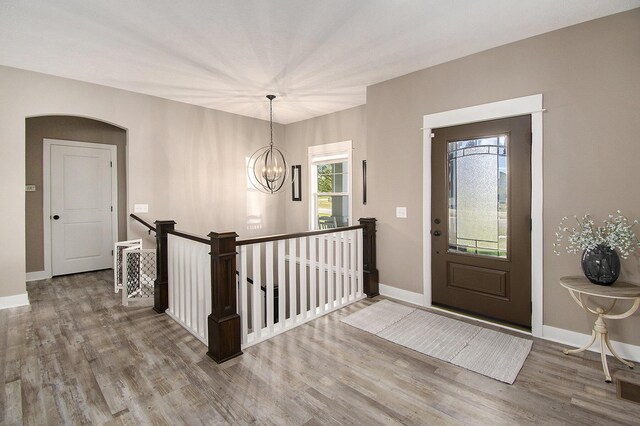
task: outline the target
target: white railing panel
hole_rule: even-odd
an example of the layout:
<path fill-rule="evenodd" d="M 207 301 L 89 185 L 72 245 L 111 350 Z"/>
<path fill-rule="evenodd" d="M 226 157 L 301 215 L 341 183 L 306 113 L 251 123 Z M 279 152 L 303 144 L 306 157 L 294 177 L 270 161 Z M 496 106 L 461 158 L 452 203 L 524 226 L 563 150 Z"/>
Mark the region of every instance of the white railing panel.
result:
<path fill-rule="evenodd" d="M 240 283 L 240 310 L 243 348 L 250 346 L 354 302 L 364 298 L 362 291 L 362 229 L 338 232 L 317 236 L 301 237 L 277 241 L 277 252 L 274 253 L 273 241 L 265 243 L 264 260 L 262 257 L 261 244 L 240 247 L 239 253 Z M 254 283 L 250 288 L 241 283 L 246 280 L 247 255 L 250 251 L 253 255 L 252 269 Z M 278 288 L 277 321 L 275 317 L 276 302 L 274 302 L 276 283 Z M 242 299 L 251 292 L 251 300 L 249 304 Z M 251 312 L 252 321 L 246 320 Z"/>
<path fill-rule="evenodd" d="M 169 305 L 166 313 L 201 341 L 207 344 L 208 334 L 207 318 L 211 311 L 211 295 L 210 246 L 202 243 L 182 238 L 168 234 L 168 283 Z"/>

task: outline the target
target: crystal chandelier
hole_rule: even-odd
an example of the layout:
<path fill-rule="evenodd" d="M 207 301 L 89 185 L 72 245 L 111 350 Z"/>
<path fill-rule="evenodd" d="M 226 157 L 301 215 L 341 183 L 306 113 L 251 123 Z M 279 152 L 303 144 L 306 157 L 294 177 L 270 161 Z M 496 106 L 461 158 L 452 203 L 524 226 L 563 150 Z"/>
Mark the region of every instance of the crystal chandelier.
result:
<path fill-rule="evenodd" d="M 252 155 L 249 161 L 249 177 L 251 182 L 254 187 L 262 192 L 269 194 L 274 194 L 284 189 L 286 180 L 288 175 L 288 167 L 283 152 L 273 144 L 273 122 L 272 103 L 276 96 L 274 95 L 266 95 L 270 102 L 270 144 L 259 149 Z"/>

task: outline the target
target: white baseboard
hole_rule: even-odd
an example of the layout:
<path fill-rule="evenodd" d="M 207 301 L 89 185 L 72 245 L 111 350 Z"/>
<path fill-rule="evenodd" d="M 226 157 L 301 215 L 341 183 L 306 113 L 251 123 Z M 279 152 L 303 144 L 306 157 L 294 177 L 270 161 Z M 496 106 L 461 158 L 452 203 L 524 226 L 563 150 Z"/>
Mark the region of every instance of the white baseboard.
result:
<path fill-rule="evenodd" d="M 401 289 L 391 286 L 379 283 L 379 291 L 380 295 L 396 299 L 402 301 L 414 304 L 419 306 L 423 306 L 423 296 L 421 293 L 417 293 Z"/>
<path fill-rule="evenodd" d="M 41 280 L 47 279 L 51 278 L 51 274 L 50 276 L 46 271 L 36 271 L 32 272 L 27 272 L 26 275 L 26 282 Z"/>
<path fill-rule="evenodd" d="M 589 341 L 590 335 L 545 325 L 543 327 L 543 339 L 563 344 L 577 348 L 581 347 Z M 640 346 L 615 341 L 611 341 L 614 348 L 619 355 L 628 360 L 640 362 Z M 588 350 L 599 353 L 600 349 L 599 342 L 595 342 Z"/>
<path fill-rule="evenodd" d="M 0 297 L 0 310 L 5 309 L 29 305 L 28 293 L 24 293 L 10 296 Z"/>

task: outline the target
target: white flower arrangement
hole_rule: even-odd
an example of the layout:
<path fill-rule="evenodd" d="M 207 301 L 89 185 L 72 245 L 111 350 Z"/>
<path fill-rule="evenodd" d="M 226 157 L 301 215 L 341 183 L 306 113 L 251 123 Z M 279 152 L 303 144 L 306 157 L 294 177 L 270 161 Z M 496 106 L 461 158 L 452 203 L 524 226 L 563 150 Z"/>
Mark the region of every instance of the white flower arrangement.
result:
<path fill-rule="evenodd" d="M 579 253 L 585 250 L 591 250 L 601 245 L 607 246 L 618 251 L 621 257 L 625 259 L 640 246 L 640 242 L 631 228 L 638 223 L 638 220 L 630 221 L 622 214 L 620 210 L 617 210 L 617 216 L 611 215 L 603 221 L 603 225 L 597 227 L 589 214 L 584 215 L 581 219 L 574 215 L 579 227 L 571 227 L 565 226 L 565 222 L 569 217 L 563 217 L 556 233 L 556 243 L 554 243 L 554 254 L 559 255 L 565 233 L 567 236 L 566 252 L 570 253 Z"/>

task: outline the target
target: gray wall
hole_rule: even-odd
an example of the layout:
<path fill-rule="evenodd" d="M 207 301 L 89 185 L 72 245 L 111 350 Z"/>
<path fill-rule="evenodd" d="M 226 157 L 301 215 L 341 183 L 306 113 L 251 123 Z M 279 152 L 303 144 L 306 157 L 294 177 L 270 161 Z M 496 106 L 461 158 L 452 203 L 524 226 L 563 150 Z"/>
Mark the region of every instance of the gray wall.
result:
<path fill-rule="evenodd" d="M 264 144 L 269 134 L 268 122 L 126 91 L 42 74 L 0 66 L 0 160 L 0 218 L 0 235 L 11 244 L 0 244 L 0 297 L 25 293 L 26 250 L 25 239 L 26 229 L 25 212 L 26 140 L 25 118 L 50 115 L 82 116 L 113 124 L 127 130 L 128 158 L 127 212 L 131 211 L 134 203 L 147 203 L 150 210 L 144 217 L 148 219 L 175 219 L 180 229 L 203 235 L 211 231 L 234 230 L 243 237 L 284 232 L 284 196 L 269 196 L 247 189 L 245 158 Z M 129 220 L 127 224 L 129 238 L 147 237 L 145 229 Z M 274 139 L 284 139 L 284 126 L 275 124 Z M 259 226 L 248 223 L 249 216 L 258 216 Z M 256 102 L 263 102 L 262 95 L 256 95 Z"/>
<path fill-rule="evenodd" d="M 544 97 L 544 206 L 544 324 L 589 334 L 592 319 L 587 317 L 558 284 L 560 276 L 580 274 L 579 256 L 566 254 L 556 257 L 553 253 L 554 234 L 561 217 L 590 213 L 600 219 L 619 208 L 631 218 L 640 218 L 640 186 L 636 182 L 640 145 L 640 8 L 538 36 L 423 70 L 369 87 L 367 93 L 366 115 L 368 162 L 371 184 L 370 211 L 379 221 L 378 244 L 378 265 L 381 283 L 422 294 L 423 273 L 422 224 L 422 172 L 423 138 L 421 130 L 423 115 L 539 93 Z M 632 318 L 617 322 L 613 328 L 612 338 L 640 345 L 640 318 L 637 314 Z M 623 277 L 640 282 L 640 258 L 636 255 L 624 262 Z M 395 219 L 394 206 L 408 206 L 408 219 Z"/>
<path fill-rule="evenodd" d="M 297 232 L 309 230 L 309 192 L 308 147 L 312 146 L 351 140 L 353 149 L 353 221 L 357 223 L 357 218 L 368 216 L 367 206 L 362 205 L 362 160 L 366 159 L 367 153 L 365 131 L 366 109 L 364 105 L 323 116 L 286 125 L 285 130 L 286 148 L 292 164 L 302 164 L 302 201 L 298 202 L 291 201 L 291 195 L 287 193 L 286 212 L 286 232 Z M 369 196 L 376 190 L 369 188 Z"/>
<path fill-rule="evenodd" d="M 26 118 L 26 144 L 25 148 L 26 162 L 26 184 L 36 184 L 36 191 L 25 193 L 26 259 L 26 272 L 44 271 L 43 220 L 43 138 L 58 139 L 113 145 L 117 146 L 118 202 L 118 240 L 125 240 L 127 235 L 126 172 L 126 131 L 118 127 L 102 122 L 81 117 L 54 116 Z"/>

